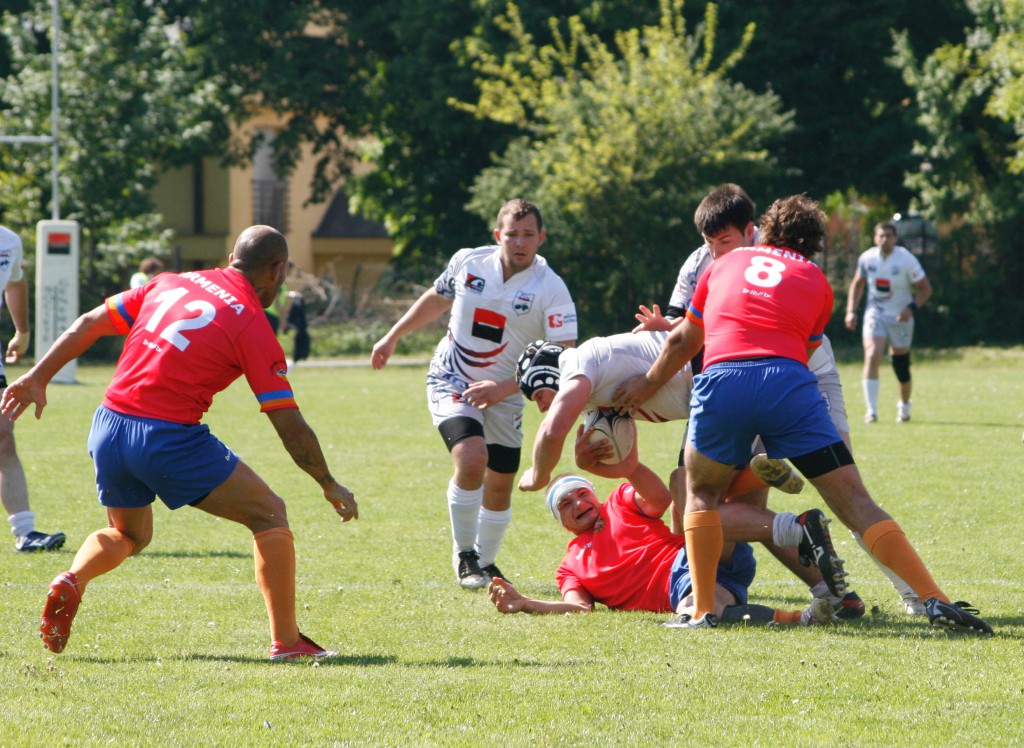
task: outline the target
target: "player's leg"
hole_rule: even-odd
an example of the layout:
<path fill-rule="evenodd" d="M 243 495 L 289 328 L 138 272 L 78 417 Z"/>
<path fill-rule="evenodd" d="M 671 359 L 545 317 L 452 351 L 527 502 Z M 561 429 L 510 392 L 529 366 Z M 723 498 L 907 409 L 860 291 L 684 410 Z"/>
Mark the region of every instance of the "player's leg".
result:
<path fill-rule="evenodd" d="M 890 325 L 890 347 L 892 367 L 899 384 L 900 394 L 900 400 L 897 405 L 897 422 L 905 422 L 910 420 L 912 386 L 910 349 L 913 337 L 914 323 L 912 318 L 910 321 Z"/>
<path fill-rule="evenodd" d="M 877 420 L 879 392 L 880 390 L 879 371 L 881 359 L 884 353 L 887 341 L 887 337 L 881 336 L 869 335 L 868 330 L 869 321 L 865 318 L 865 332 L 863 341 L 865 360 L 862 378 L 862 383 L 866 405 L 865 423 Z"/>
<path fill-rule="evenodd" d="M 50 585 L 40 623 L 40 632 L 44 645 L 53 652 L 62 652 L 68 641 L 72 624 L 86 587 L 91 580 L 117 567 L 127 558 L 145 547 L 152 535 L 152 517 L 151 504 L 136 508 L 107 507 L 109 526 L 96 531 L 87 537 L 78 551 L 69 570 L 58 575 Z"/>
<path fill-rule="evenodd" d="M 453 461 L 453 475 L 448 484 L 446 494 L 453 540 L 452 565 L 460 586 L 469 589 L 481 589 L 487 582 L 480 569 L 475 545 L 479 527 L 479 516 L 483 498 L 483 486 L 488 457 L 484 428 L 484 413 L 463 400 L 461 393 L 469 383 L 449 372 L 432 368 L 427 380 L 426 390 L 428 407 L 433 423 L 444 441 Z"/>
<path fill-rule="evenodd" d="M 293 643 L 300 637 L 295 612 L 295 557 L 293 536 L 288 526 L 285 502 L 245 463 L 238 461 L 231 475 L 204 498 L 192 505 L 205 512 L 243 525 L 253 533 L 256 581 L 264 597 L 270 623 L 271 639 L 276 642 Z"/>
<path fill-rule="evenodd" d="M 817 476 L 807 476 L 818 490 L 826 502 L 844 524 L 862 537 L 871 554 L 909 584 L 922 599 L 937 597 L 944 601 L 948 601 L 907 539 L 896 521 L 876 504 L 867 492 L 855 464 L 849 463 Z"/>
<path fill-rule="evenodd" d="M 724 537 L 718 503 L 729 477 L 735 468 L 731 465 L 717 462 L 703 455 L 694 447 L 692 442 L 687 442 L 685 457 L 687 496 L 683 521 L 693 585 L 694 604 L 692 617 L 697 620 L 714 611 L 715 570 L 723 549 Z"/>
<path fill-rule="evenodd" d="M 482 424 L 472 418 L 458 417 L 446 420 L 439 429 L 447 442 L 452 441 L 450 450 L 454 471 L 446 492 L 453 541 L 452 562 L 456 576 L 461 586 L 468 589 L 479 589 L 486 585 L 486 581 L 480 569 L 475 544 L 479 529 L 479 517 L 482 504 L 487 461 L 487 447 L 484 440 Z"/>
<path fill-rule="evenodd" d="M 970 633 L 992 635 L 992 627 L 976 615 L 977 611 L 965 603 L 951 603 L 932 577 L 898 524 L 875 504 L 864 488 L 855 465 L 849 464 L 815 477 L 808 476 L 839 516 L 849 517 L 849 528 L 860 533 L 867 548 L 872 555 L 910 585 L 923 603 L 932 626 Z M 842 515 L 837 507 L 840 503 L 847 505 Z"/>
<path fill-rule="evenodd" d="M 516 473 L 512 463 L 518 464 L 518 449 L 488 445 L 492 452 L 498 452 L 500 457 L 492 461 L 485 474 L 483 499 L 479 514 L 479 522 L 475 547 L 479 557 L 479 564 L 485 577 L 505 577 L 495 564 L 506 531 L 511 519 L 511 495 L 515 482 Z M 510 455 L 500 456 L 503 453 L 516 452 L 515 459 Z"/>
<path fill-rule="evenodd" d="M 30 509 L 26 479 L 22 464 L 17 454 L 13 430 L 15 425 L 7 418 L 0 418 L 0 499 L 15 537 L 15 549 L 22 552 L 59 549 L 65 543 L 65 535 L 61 533 L 48 534 L 37 531 L 35 525 L 35 515 Z M 0 388 L 6 387 L 6 379 L 0 373 Z"/>
<path fill-rule="evenodd" d="M 484 426 L 487 449 L 487 467 L 484 479 L 484 489 L 475 545 L 482 573 L 487 578 L 504 575 L 495 563 L 505 534 L 511 520 L 511 496 L 521 459 L 522 433 L 521 429 L 523 406 L 519 404 L 500 402 L 484 410 Z"/>

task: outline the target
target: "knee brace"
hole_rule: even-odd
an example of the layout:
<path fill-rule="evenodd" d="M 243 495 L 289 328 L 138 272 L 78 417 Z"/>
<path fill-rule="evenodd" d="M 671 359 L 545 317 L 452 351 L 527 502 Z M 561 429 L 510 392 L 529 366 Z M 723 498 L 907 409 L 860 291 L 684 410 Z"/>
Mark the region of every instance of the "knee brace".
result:
<path fill-rule="evenodd" d="M 891 358 L 892 367 L 896 375 L 897 379 L 900 383 L 907 383 L 911 381 L 910 364 L 910 353 L 909 352 L 902 354 L 893 354 Z"/>

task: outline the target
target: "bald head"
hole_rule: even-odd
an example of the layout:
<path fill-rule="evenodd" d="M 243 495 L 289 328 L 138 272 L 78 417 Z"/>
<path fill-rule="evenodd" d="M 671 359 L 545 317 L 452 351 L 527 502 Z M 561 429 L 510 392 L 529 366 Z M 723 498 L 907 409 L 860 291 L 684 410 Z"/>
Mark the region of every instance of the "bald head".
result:
<path fill-rule="evenodd" d="M 279 231 L 269 226 L 257 225 L 248 228 L 241 233 L 237 239 L 229 259 L 229 267 L 243 275 L 252 285 L 264 309 L 272 304 L 285 278 L 288 261 L 288 246 L 285 238 Z"/>
<path fill-rule="evenodd" d="M 237 239 L 230 260 L 230 266 L 246 274 L 268 269 L 274 264 L 280 262 L 288 262 L 288 246 L 285 237 L 274 228 L 264 225 L 255 225 L 244 230 Z"/>

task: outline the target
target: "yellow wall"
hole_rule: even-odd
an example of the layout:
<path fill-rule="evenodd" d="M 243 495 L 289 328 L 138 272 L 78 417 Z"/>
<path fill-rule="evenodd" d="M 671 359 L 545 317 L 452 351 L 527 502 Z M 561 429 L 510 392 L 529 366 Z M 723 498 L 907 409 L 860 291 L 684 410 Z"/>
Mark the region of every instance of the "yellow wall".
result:
<path fill-rule="evenodd" d="M 225 168 L 215 157 L 203 160 L 204 224 L 202 233 L 196 233 L 193 218 L 193 167 L 170 169 L 163 173 L 153 193 L 158 209 L 165 217 L 165 225 L 176 232 L 175 242 L 183 268 L 223 265 L 236 237 L 253 222 L 253 171 L 250 165 Z M 394 245 L 389 239 L 329 237 L 313 237 L 329 204 L 324 202 L 305 205 L 316 162 L 310 147 L 305 147 L 296 167 L 289 177 L 288 204 L 289 227 L 286 233 L 292 260 L 300 268 L 318 275 L 330 272 L 345 293 L 352 293 L 354 284 L 360 297 L 386 271 Z M 261 112 L 247 122 L 243 138 L 260 129 L 273 129 L 281 124 L 280 119 Z"/>

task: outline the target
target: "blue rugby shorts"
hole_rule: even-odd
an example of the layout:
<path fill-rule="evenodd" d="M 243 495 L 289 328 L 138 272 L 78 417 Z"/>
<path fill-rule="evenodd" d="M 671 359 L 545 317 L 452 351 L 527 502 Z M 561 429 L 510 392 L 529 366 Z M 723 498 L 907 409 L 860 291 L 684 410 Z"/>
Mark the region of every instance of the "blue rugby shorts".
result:
<path fill-rule="evenodd" d="M 88 441 L 89 452 L 94 461 L 99 502 L 106 507 L 135 508 L 150 505 L 157 496 L 172 510 L 197 502 L 227 480 L 234 470 L 240 458 L 212 435 L 205 424 L 186 425 L 125 415 L 100 406 L 95 413 Z"/>

